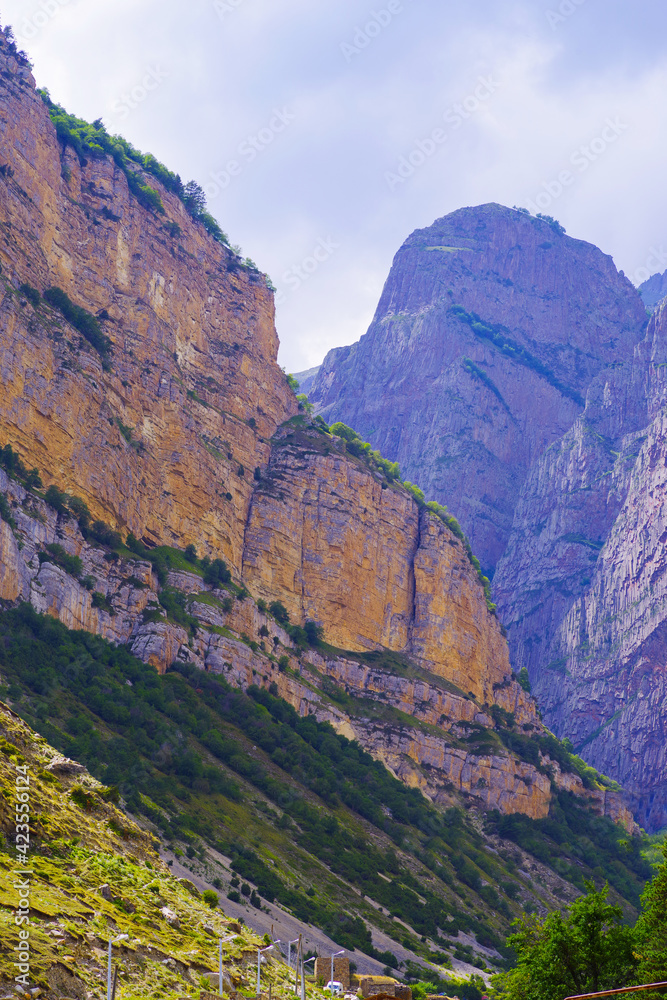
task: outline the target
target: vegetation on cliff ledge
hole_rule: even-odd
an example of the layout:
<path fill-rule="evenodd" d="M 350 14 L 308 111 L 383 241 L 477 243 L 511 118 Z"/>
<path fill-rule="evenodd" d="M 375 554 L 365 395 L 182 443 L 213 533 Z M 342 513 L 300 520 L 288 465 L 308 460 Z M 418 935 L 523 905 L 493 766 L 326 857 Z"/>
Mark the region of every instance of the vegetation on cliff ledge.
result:
<path fill-rule="evenodd" d="M 469 326 L 475 336 L 490 343 L 501 353 L 516 363 L 534 371 L 563 395 L 583 407 L 584 400 L 579 392 L 563 383 L 555 374 L 534 355 L 512 338 L 508 329 L 501 324 L 484 322 L 477 313 L 470 312 L 460 305 L 454 303 L 449 310 L 450 314 Z M 497 396 L 499 392 L 494 385 L 492 390 Z"/>
<path fill-rule="evenodd" d="M 142 153 L 120 135 L 110 135 L 100 118 L 90 123 L 69 113 L 60 105 L 52 102 L 48 89 L 38 91 L 47 108 L 60 141 L 74 150 L 83 166 L 89 158 L 111 157 L 118 168 L 124 173 L 131 193 L 145 209 L 159 215 L 166 214 L 160 193 L 145 182 L 144 175 L 149 175 L 159 181 L 165 189 L 178 197 L 191 217 L 203 226 L 209 235 L 232 252 L 231 269 L 242 268 L 253 277 L 259 277 L 261 273 L 254 262 L 248 258 L 240 260 L 241 250 L 237 247 L 231 247 L 228 237 L 207 209 L 205 191 L 194 180 L 184 183 L 179 175 L 171 171 L 149 153 Z M 176 236 L 181 230 L 173 221 L 166 225 Z"/>
<path fill-rule="evenodd" d="M 483 573 L 480 562 L 474 554 L 470 543 L 456 518 L 448 511 L 447 507 L 435 501 L 427 501 L 424 492 L 415 484 L 402 478 L 398 462 L 391 462 L 383 457 L 379 450 L 373 449 L 369 442 L 365 442 L 354 429 L 339 421 L 329 426 L 319 414 L 312 421 L 310 425 L 317 433 L 336 437 L 342 441 L 345 452 L 364 462 L 371 473 L 382 477 L 385 485 L 395 486 L 406 490 L 413 498 L 419 507 L 427 509 L 444 523 L 462 543 L 471 564 L 476 571 L 478 580 L 483 589 L 488 610 L 495 615 L 496 606 L 492 599 L 490 580 Z M 284 426 L 300 426 L 307 431 L 309 416 L 292 417 Z M 288 383 L 296 394 L 300 385 L 293 376 L 287 375 Z M 308 405 L 306 395 L 298 395 L 299 407 L 303 412 Z"/>
<path fill-rule="evenodd" d="M 484 836 L 456 809 L 440 812 L 415 789 L 407 788 L 359 746 L 312 717 L 302 717 L 267 689 L 234 690 L 222 678 L 180 663 L 163 677 L 124 650 L 83 632 L 74 632 L 25 606 L 0 614 L 0 665 L 7 694 L 20 714 L 62 752 L 83 762 L 105 784 L 118 787 L 132 810 L 144 816 L 166 840 L 202 857 L 206 844 L 233 859 L 233 869 L 255 885 L 259 897 L 280 902 L 302 919 L 307 917 L 343 944 L 375 955 L 365 920 L 429 959 L 433 953 L 422 937 L 438 942 L 441 965 L 459 931 L 475 935 L 480 944 L 500 949 L 510 920 L 527 904 L 532 892 L 519 873 L 520 858 L 503 848 L 490 851 Z M 607 877 L 631 910 L 650 871 L 640 856 L 642 841 L 564 798 L 549 820 L 534 822 L 524 817 L 491 819 L 492 831 L 545 858 L 546 865 L 577 886 L 584 877 L 602 882 Z M 314 863 L 324 881 L 322 892 L 307 897 L 301 888 Z M 341 878 L 358 890 L 353 911 Z M 381 959 L 395 968 L 395 960 L 387 953 Z M 264 833 L 256 838 L 258 817 Z M 375 909 L 378 904 L 398 921 Z M 278 866 L 269 861 L 283 855 Z"/>

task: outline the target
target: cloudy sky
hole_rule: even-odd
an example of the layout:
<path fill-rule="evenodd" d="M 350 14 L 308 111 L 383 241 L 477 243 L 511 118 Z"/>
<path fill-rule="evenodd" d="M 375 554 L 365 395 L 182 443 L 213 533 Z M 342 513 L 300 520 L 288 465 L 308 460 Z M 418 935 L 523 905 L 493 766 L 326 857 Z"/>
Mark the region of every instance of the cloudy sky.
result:
<path fill-rule="evenodd" d="M 277 325 L 281 340 L 280 362 L 291 372 L 319 363 L 329 348 L 357 340 L 369 324 L 395 252 L 410 232 L 461 206 L 493 201 L 532 206 L 558 218 L 571 235 L 599 244 L 636 283 L 667 267 L 667 100 L 667 4 L 659 0 L 485 0 L 75 0 L 0 0 L 0 20 L 13 25 L 20 45 L 32 56 L 36 80 L 69 110 L 89 120 L 102 116 L 107 126 L 206 189 L 210 208 L 230 238 L 268 274 L 278 288 Z"/>

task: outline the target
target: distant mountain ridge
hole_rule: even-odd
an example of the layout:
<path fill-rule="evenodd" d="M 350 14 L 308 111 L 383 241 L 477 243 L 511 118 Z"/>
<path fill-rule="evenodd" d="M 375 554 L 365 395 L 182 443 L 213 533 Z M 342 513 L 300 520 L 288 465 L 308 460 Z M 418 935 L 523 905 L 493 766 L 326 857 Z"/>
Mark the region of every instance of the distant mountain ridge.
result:
<path fill-rule="evenodd" d="M 491 571 L 499 615 L 508 630 L 513 670 L 526 668 L 546 722 L 562 737 L 568 737 L 582 757 L 622 783 L 633 796 L 635 818 L 650 831 L 667 825 L 667 638 L 667 566 L 663 556 L 667 526 L 667 428 L 665 421 L 667 354 L 667 273 L 653 276 L 637 291 L 602 252 L 518 211 L 488 205 L 459 211 L 412 235 L 397 254 L 370 330 L 358 343 L 329 352 L 308 395 L 320 414 L 352 424 L 430 495 L 451 507 Z"/>
<path fill-rule="evenodd" d="M 569 429 L 583 409 L 587 389 L 594 377 L 608 366 L 630 359 L 647 321 L 642 299 L 627 278 L 618 273 L 611 258 L 590 244 L 565 236 L 558 226 L 515 209 L 490 204 L 459 210 L 412 234 L 397 253 L 370 328 L 357 344 L 329 351 L 310 389 L 309 399 L 326 419 L 349 423 L 433 498 L 449 506 L 467 533 L 484 567 L 492 572 L 507 543 L 521 484 L 534 459 Z"/>
<path fill-rule="evenodd" d="M 657 306 L 667 295 L 667 271 L 660 274 L 654 274 L 641 285 L 638 290 L 646 307 L 649 311 L 653 312 Z"/>

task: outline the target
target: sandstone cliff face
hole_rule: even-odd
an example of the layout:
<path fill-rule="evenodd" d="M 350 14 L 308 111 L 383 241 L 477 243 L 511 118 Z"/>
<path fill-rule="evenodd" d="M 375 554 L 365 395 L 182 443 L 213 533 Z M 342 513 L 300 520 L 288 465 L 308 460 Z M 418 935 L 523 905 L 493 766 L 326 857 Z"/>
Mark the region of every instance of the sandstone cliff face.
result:
<path fill-rule="evenodd" d="M 397 254 L 369 331 L 357 344 L 329 352 L 308 395 L 326 419 L 346 421 L 391 460 L 398 460 L 404 474 L 456 514 L 484 566 L 493 568 L 505 548 L 521 483 L 531 463 L 569 428 L 581 412 L 587 385 L 604 367 L 630 358 L 646 319 L 643 304 L 628 280 L 618 274 L 611 259 L 589 244 L 561 235 L 545 222 L 497 205 L 460 210 L 411 235 Z"/>
<path fill-rule="evenodd" d="M 7 165 L 0 172 L 0 378 L 0 444 L 9 443 L 42 477 L 86 501 L 94 515 L 153 544 L 195 544 L 200 555 L 223 556 L 246 591 L 214 591 L 203 583 L 201 570 L 171 572 L 169 586 L 182 593 L 191 619 L 170 620 L 160 608 L 158 581 L 150 561 L 112 552 L 85 540 L 74 522 L 0 472 L 0 489 L 12 513 L 0 522 L 0 600 L 26 601 L 72 628 L 86 629 L 123 644 L 162 672 L 177 659 L 224 674 L 234 685 L 271 684 L 302 713 L 314 712 L 366 746 L 435 798 L 464 794 L 479 804 L 544 816 L 551 798 L 542 771 L 506 752 L 498 737 L 487 760 L 472 752 L 465 740 L 480 727 L 493 729 L 493 704 L 512 714 L 524 731 L 540 731 L 534 703 L 511 677 L 506 642 L 463 547 L 444 523 L 418 506 L 410 495 L 346 452 L 345 443 L 297 414 L 297 402 L 276 362 L 277 343 L 270 290 L 188 216 L 178 198 L 160 188 L 166 216 L 152 215 L 131 197 L 125 176 L 108 157 L 81 163 L 69 148 L 61 148 L 31 78 L 0 39 L 0 119 Z M 55 284 L 75 302 L 98 316 L 114 346 L 108 366 L 59 313 L 19 289 L 25 283 L 41 291 Z M 333 655 L 300 655 L 285 630 L 256 603 L 282 600 L 295 623 L 311 618 L 322 624 Z M 402 664 L 369 670 L 353 655 L 386 650 L 402 655 Z M 339 697 L 364 700 L 369 713 L 343 710 Z M 66 571 L 62 551 L 81 560 L 81 572 Z M 281 650 L 292 665 L 286 672 L 277 665 Z"/>
<path fill-rule="evenodd" d="M 240 570 L 244 524 L 252 490 L 252 470 L 268 463 L 269 440 L 277 425 L 296 411 L 296 401 L 276 363 L 278 342 L 274 327 L 272 295 L 263 281 L 238 267 L 234 253 L 216 242 L 186 212 L 181 201 L 151 177 L 164 202 L 165 216 L 149 213 L 131 196 L 125 175 L 109 157 L 91 158 L 82 166 L 71 148 L 62 148 L 29 73 L 10 54 L 3 39 L 0 43 L 0 124 L 5 171 L 0 177 L 0 217 L 2 221 L 0 307 L 0 437 L 16 446 L 27 465 L 38 467 L 44 479 L 83 497 L 95 515 L 157 543 L 184 538 L 223 556 Z M 43 304 L 35 309 L 16 290 L 23 281 L 39 289 L 60 286 L 77 305 L 109 317 L 102 326 L 113 342 L 111 371 L 104 371 L 98 353 L 55 311 Z M 178 223 L 182 234 L 170 236 L 169 223 Z"/>
<path fill-rule="evenodd" d="M 410 786 L 420 788 L 428 798 L 444 807 L 461 801 L 508 814 L 522 813 L 536 819 L 547 817 L 552 799 L 552 783 L 591 801 L 597 811 L 635 829 L 623 798 L 603 787 L 588 792 L 575 772 L 562 773 L 557 764 L 543 756 L 541 769 L 509 752 L 495 735 L 491 735 L 492 752 L 473 748 L 469 740 L 484 731 L 495 734 L 494 705 L 513 713 L 520 731 L 538 733 L 542 730 L 532 699 L 507 677 L 492 690 L 488 701 L 459 690 L 438 673 L 438 663 L 420 667 L 414 659 L 369 663 L 351 653 L 297 650 L 284 628 L 244 592 L 225 604 L 231 590 L 207 588 L 199 570 L 170 572 L 167 585 L 182 592 L 188 612 L 198 622 L 195 631 L 179 625 L 160 610 L 158 581 L 149 562 L 138 558 L 107 559 L 108 552 L 84 540 L 73 518 L 59 515 L 0 471 L 0 492 L 6 497 L 16 528 L 0 519 L 0 601 L 24 600 L 72 628 L 84 628 L 126 645 L 134 654 L 162 671 L 179 660 L 222 675 L 230 683 L 245 689 L 254 683 L 272 689 L 303 715 L 313 714 L 360 744 Z M 82 561 L 78 578 L 53 562 L 48 547 L 54 543 Z M 95 607 L 94 595 L 104 595 L 105 607 Z M 286 655 L 289 667 L 277 661 Z"/>
<path fill-rule="evenodd" d="M 336 451 L 335 439 L 289 427 L 278 435 L 266 476 L 254 494 L 246 532 L 243 575 L 253 593 L 268 600 L 282 594 L 288 611 L 296 620 L 313 619 L 324 624 L 328 641 L 343 648 L 358 650 L 384 647 L 405 653 L 462 689 L 489 703 L 495 700 L 494 691 L 510 674 L 507 647 L 497 620 L 487 612 L 484 594 L 462 546 L 445 524 L 425 510 L 421 512 L 413 498 L 402 489 L 382 483 L 351 457 Z"/>
<path fill-rule="evenodd" d="M 667 314 L 663 306 L 652 319 L 644 341 L 636 349 L 633 362 L 598 378 L 590 389 L 585 412 L 565 438 L 546 452 L 526 481 L 515 517 L 514 530 L 494 582 L 500 613 L 508 627 L 514 666 L 526 666 L 548 725 L 581 749 L 581 755 L 633 791 L 637 819 L 651 830 L 667 824 L 667 796 L 666 629 L 667 575 L 663 549 L 667 530 L 666 484 Z"/>

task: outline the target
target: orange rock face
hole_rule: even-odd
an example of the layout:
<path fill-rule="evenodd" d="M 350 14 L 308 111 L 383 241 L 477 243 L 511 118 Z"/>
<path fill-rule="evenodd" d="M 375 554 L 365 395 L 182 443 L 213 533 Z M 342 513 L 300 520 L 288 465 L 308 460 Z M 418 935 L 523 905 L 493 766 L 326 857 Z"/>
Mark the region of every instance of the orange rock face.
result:
<path fill-rule="evenodd" d="M 461 543 L 438 517 L 419 509 L 414 499 L 402 489 L 386 488 L 359 463 L 337 451 L 319 434 L 291 427 L 280 433 L 265 479 L 254 495 L 245 538 L 243 574 L 252 592 L 268 600 L 280 598 L 294 620 L 313 619 L 323 624 L 329 642 L 349 650 L 384 648 L 405 653 L 437 675 L 488 703 L 498 701 L 498 691 L 510 675 L 507 646 L 496 619 L 489 613 L 483 591 Z"/>
<path fill-rule="evenodd" d="M 267 465 L 271 434 L 296 408 L 294 397 L 276 363 L 278 343 L 273 320 L 273 299 L 262 277 L 239 267 L 235 253 L 213 240 L 186 212 L 181 201 L 150 177 L 164 204 L 165 216 L 144 210 L 130 193 L 125 175 L 109 157 L 91 158 L 83 167 L 71 148 L 62 149 L 41 98 L 35 93 L 32 80 L 1 47 L 0 119 L 7 170 L 0 178 L 0 207 L 4 236 L 0 243 L 4 292 L 0 306 L 2 394 L 0 401 L 0 434 L 18 448 L 27 465 L 38 467 L 44 479 L 83 497 L 95 515 L 156 542 L 191 541 L 224 557 L 240 570 L 243 533 L 255 468 Z M 24 281 L 41 291 L 54 285 L 63 289 L 75 304 L 101 316 L 104 333 L 114 342 L 110 370 L 104 371 L 99 354 L 56 312 L 43 304 L 35 310 L 16 290 Z"/>
<path fill-rule="evenodd" d="M 315 433 L 289 428 L 279 436 L 267 475 L 255 493 L 247 527 L 243 571 L 250 590 L 261 598 L 282 600 L 293 620 L 313 619 L 324 624 L 328 641 L 343 648 L 358 650 L 382 646 L 399 651 L 407 647 L 413 608 L 414 584 L 412 564 L 418 541 L 418 510 L 412 498 L 403 490 L 385 489 L 366 469 Z"/>
<path fill-rule="evenodd" d="M 125 174 L 106 156 L 83 163 L 59 142 L 29 73 L 16 62 L 0 39 L 0 125 L 7 168 L 0 172 L 0 446 L 9 442 L 45 481 L 82 498 L 95 516 L 144 540 L 223 557 L 251 595 L 238 600 L 205 587 L 200 573 L 171 573 L 170 585 L 182 591 L 198 627 L 190 634 L 160 614 L 157 579 L 146 560 L 113 557 L 81 536 L 74 519 L 60 515 L 0 472 L 0 489 L 10 503 L 15 527 L 0 518 L 0 600 L 25 600 L 73 628 L 87 629 L 121 643 L 161 671 L 178 659 L 224 674 L 234 684 L 271 683 L 302 714 L 312 711 L 362 743 L 406 780 L 438 799 L 437 782 L 488 807 L 545 816 L 550 799 L 548 783 L 535 769 L 506 755 L 476 757 L 459 743 L 468 726 L 493 727 L 489 705 L 498 704 L 528 728 L 539 728 L 533 701 L 512 681 L 505 639 L 463 546 L 443 522 L 419 506 L 407 491 L 346 451 L 345 443 L 299 413 L 297 401 L 278 365 L 272 295 L 264 280 L 190 218 L 179 199 L 148 177 L 164 203 L 165 215 L 149 213 L 131 196 Z M 77 305 L 96 315 L 113 347 L 108 363 L 60 314 L 21 285 L 42 291 L 56 285 Z M 326 698 L 329 681 L 359 697 L 381 699 L 415 721 L 415 728 L 368 727 Z M 336 655 L 298 660 L 287 632 L 257 602 L 282 601 L 293 623 L 319 622 Z M 386 668 L 376 674 L 339 651 L 393 650 L 408 664 L 405 677 Z M 83 561 L 79 578 L 68 573 L 45 548 L 55 543 Z M 280 650 L 291 657 L 292 673 L 279 669 Z"/>

